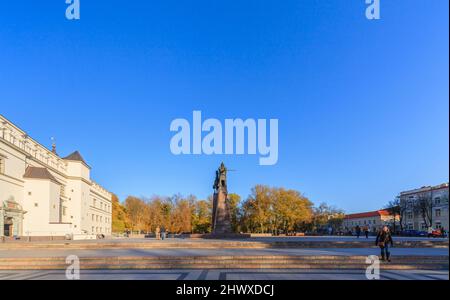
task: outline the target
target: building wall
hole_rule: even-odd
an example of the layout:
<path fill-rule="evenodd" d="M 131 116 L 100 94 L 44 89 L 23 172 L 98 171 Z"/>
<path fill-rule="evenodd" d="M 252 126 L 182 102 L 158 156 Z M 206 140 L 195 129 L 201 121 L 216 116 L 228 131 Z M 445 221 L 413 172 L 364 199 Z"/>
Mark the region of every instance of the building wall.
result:
<path fill-rule="evenodd" d="M 112 206 L 111 201 L 106 201 L 106 198 L 102 195 L 93 190 L 91 190 L 90 198 L 87 215 L 89 216 L 86 221 L 84 225 L 87 230 L 91 232 L 96 234 L 100 233 L 108 235 L 111 234 L 111 220 Z"/>
<path fill-rule="evenodd" d="M 393 224 L 393 220 L 394 220 L 393 216 L 388 216 L 382 215 L 380 216 L 375 216 L 359 218 L 344 219 L 343 224 L 343 225 L 345 229 L 354 231 L 355 227 L 358 226 L 361 228 L 367 226 L 371 232 L 375 232 L 381 228 L 382 226 L 387 225 L 392 226 Z"/>
<path fill-rule="evenodd" d="M 4 172 L 0 174 L 0 191 L 2 198 L 0 198 L 0 202 L 8 199 L 12 197 L 16 201 L 20 203 L 22 202 L 23 197 L 24 179 L 22 178 L 25 171 L 25 155 L 8 146 L 0 137 L 0 155 L 3 159 L 4 167 Z"/>
<path fill-rule="evenodd" d="M 90 167 L 82 162 L 65 160 L 41 145 L 5 118 L 0 115 L 0 157 L 4 166 L 4 172 L 0 172 L 0 203 L 12 198 L 21 205 L 25 212 L 21 235 L 39 236 L 56 235 L 102 233 L 106 235 L 111 234 L 111 209 L 111 193 L 92 181 L 90 177 Z M 58 182 L 46 179 L 24 178 L 25 171 L 28 166 L 46 168 Z M 92 207 L 93 197 L 100 200 L 104 209 Z M 102 222 L 93 223 L 91 219 L 91 214 L 102 215 Z M 92 227 L 99 228 L 96 232 L 92 231 Z M 2 227 L 0 228 L 0 237 L 3 233 Z"/>
<path fill-rule="evenodd" d="M 58 206 L 59 192 L 60 188 L 56 183 L 46 180 L 33 179 L 31 180 L 26 180 L 24 189 L 25 193 L 24 200 L 21 205 L 26 212 L 24 216 L 23 225 L 23 231 L 21 235 L 26 236 L 60 236 L 71 233 L 71 224 L 64 224 L 59 222 L 59 204 Z"/>
<path fill-rule="evenodd" d="M 449 228 L 449 205 L 448 201 L 449 193 L 449 188 L 448 183 L 430 187 L 425 187 L 413 190 L 401 192 L 399 197 L 402 206 L 405 207 L 405 211 L 402 222 L 405 229 L 417 230 L 422 231 L 426 231 L 430 225 L 428 220 L 424 222 L 422 215 L 416 210 L 414 208 L 415 203 L 419 200 L 421 196 L 428 196 L 433 201 L 432 214 L 432 223 L 431 225 L 434 229 L 442 227 L 447 231 Z"/>

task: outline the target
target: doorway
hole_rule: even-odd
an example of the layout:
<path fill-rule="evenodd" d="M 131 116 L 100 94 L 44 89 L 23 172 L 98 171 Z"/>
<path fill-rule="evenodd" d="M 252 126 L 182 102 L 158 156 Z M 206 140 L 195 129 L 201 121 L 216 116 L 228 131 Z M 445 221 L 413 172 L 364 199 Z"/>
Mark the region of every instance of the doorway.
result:
<path fill-rule="evenodd" d="M 5 218 L 3 232 L 4 230 L 4 236 L 11 237 L 13 234 L 13 223 L 12 218 Z"/>

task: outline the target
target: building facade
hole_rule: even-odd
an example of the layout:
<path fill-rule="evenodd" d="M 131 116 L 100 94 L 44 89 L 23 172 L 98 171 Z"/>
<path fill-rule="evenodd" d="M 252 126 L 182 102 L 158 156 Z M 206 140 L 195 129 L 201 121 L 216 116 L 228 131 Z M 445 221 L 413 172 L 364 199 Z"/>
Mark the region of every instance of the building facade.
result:
<path fill-rule="evenodd" d="M 90 174 L 91 168 L 77 150 L 66 157 L 61 157 L 57 154 L 55 146 L 50 150 L 40 144 L 0 114 L 0 236 L 54 236 L 103 234 L 107 236 L 111 234 L 112 194 L 91 179 Z"/>
<path fill-rule="evenodd" d="M 404 229 L 423 231 L 427 231 L 429 227 L 436 229 L 443 228 L 448 231 L 449 227 L 449 183 L 445 183 L 434 186 L 427 186 L 416 189 L 401 192 L 399 196 L 403 215 L 402 222 Z"/>
<path fill-rule="evenodd" d="M 359 213 L 345 215 L 343 225 L 345 232 L 351 231 L 354 232 L 357 225 L 362 229 L 366 226 L 370 232 L 375 232 L 381 228 L 382 226 L 387 225 L 393 227 L 394 224 L 394 216 L 390 214 L 387 210 L 378 210 L 374 211 Z M 400 217 L 396 217 L 395 219 L 397 223 Z"/>

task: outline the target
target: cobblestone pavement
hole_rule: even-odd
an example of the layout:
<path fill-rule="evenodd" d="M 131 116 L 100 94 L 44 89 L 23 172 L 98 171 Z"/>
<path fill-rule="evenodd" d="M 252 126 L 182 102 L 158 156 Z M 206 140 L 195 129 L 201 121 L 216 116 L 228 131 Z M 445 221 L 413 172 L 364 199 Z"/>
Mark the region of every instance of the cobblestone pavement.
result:
<path fill-rule="evenodd" d="M 246 242 L 321 242 L 325 242 L 327 241 L 332 242 L 355 241 L 373 243 L 376 237 L 370 235 L 367 240 L 364 235 L 359 238 L 352 236 L 306 236 L 302 237 L 298 237 L 256 237 L 234 240 L 220 239 L 222 240 L 208 239 L 209 240 L 201 239 L 177 238 L 169 238 L 164 242 L 191 243 L 204 243 L 205 241 L 213 243 L 221 243 L 225 241 Z M 24 236 L 23 240 L 13 241 L 9 241 L 6 243 L 22 243 L 31 244 L 35 243 L 38 244 L 42 243 L 51 244 L 59 244 L 63 243 L 78 244 L 97 244 L 114 243 L 118 244 L 123 243 L 161 243 L 161 240 L 157 240 L 153 238 L 112 238 L 100 240 L 86 240 L 64 241 L 44 241 L 28 242 Z M 448 238 L 437 238 L 415 237 L 394 237 L 395 241 L 448 241 Z"/>
<path fill-rule="evenodd" d="M 179 249 L 91 249 L 87 250 L 71 249 L 60 250 L 52 249 L 0 250 L 0 258 L 41 257 L 65 257 L 69 255 L 76 255 L 80 257 L 98 257 L 121 256 L 219 256 L 264 255 L 334 255 L 365 255 L 379 255 L 379 248 L 347 248 L 305 249 L 210 249 L 185 249 L 181 248 Z M 442 248 L 391 248 L 393 259 L 395 259 L 395 255 L 422 256 L 448 256 L 448 249 Z"/>
<path fill-rule="evenodd" d="M 80 280 L 366 280 L 365 274 L 365 270 L 296 270 L 266 269 L 262 270 L 246 269 L 186 270 L 82 270 L 80 274 Z M 449 271 L 408 270 L 402 271 L 386 271 L 382 270 L 380 274 L 382 280 L 449 280 Z M 43 271 L 0 271 L 0 280 L 66 280 L 65 272 L 61 270 L 47 270 Z"/>

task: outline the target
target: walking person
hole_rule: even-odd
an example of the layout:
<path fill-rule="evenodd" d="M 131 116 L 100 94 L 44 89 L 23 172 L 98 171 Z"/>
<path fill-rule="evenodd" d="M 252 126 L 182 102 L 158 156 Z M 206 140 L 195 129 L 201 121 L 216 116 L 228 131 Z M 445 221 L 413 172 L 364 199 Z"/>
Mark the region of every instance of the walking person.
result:
<path fill-rule="evenodd" d="M 164 226 L 162 226 L 161 229 L 161 240 L 164 240 L 166 236 L 166 231 Z"/>
<path fill-rule="evenodd" d="M 368 226 L 365 226 L 364 229 L 364 231 L 366 239 L 368 239 L 369 235 L 369 230 Z"/>
<path fill-rule="evenodd" d="M 357 238 L 359 238 L 361 233 L 361 229 L 358 224 L 355 229 Z"/>
<path fill-rule="evenodd" d="M 385 259 L 389 262 L 391 262 L 390 256 L 389 245 L 389 243 L 392 248 L 393 246 L 393 241 L 390 230 L 389 230 L 388 226 L 383 226 L 383 227 L 378 233 L 376 238 L 375 245 L 380 247 L 381 251 L 381 260 L 384 261 Z"/>
<path fill-rule="evenodd" d="M 162 239 L 161 238 L 160 232 L 160 228 L 161 227 L 157 226 L 155 232 L 155 238 L 158 240 Z"/>
<path fill-rule="evenodd" d="M 427 235 L 428 237 L 432 237 L 433 235 L 433 228 L 430 226 L 429 226 L 427 231 Z"/>

